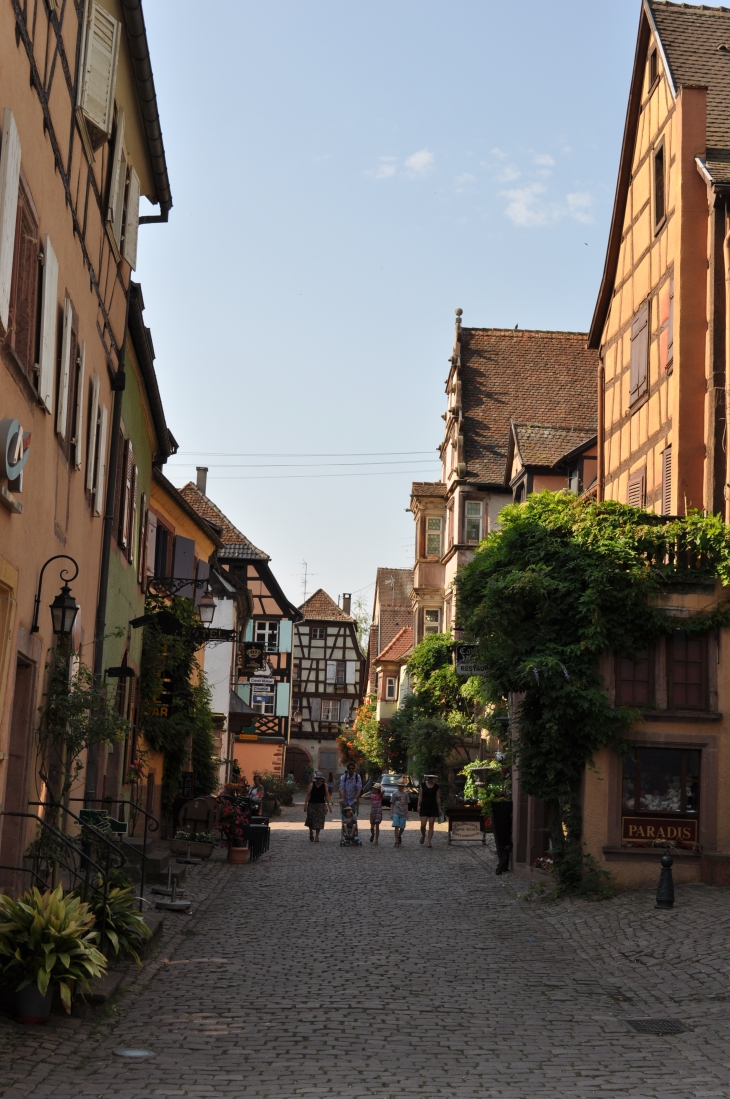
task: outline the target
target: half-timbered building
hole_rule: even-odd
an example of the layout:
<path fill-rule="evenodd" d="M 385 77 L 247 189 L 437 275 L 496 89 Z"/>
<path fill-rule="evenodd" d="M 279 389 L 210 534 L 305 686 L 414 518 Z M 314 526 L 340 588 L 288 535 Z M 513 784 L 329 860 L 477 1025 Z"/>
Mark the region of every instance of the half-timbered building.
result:
<path fill-rule="evenodd" d="M 341 769 L 336 740 L 343 726 L 351 725 L 362 699 L 365 679 L 365 659 L 359 647 L 356 622 L 350 614 L 349 595 L 343 598 L 344 607 L 340 607 L 320 588 L 300 608 L 303 618 L 294 628 L 294 685 L 293 724 L 287 756 L 287 774 L 290 769 L 298 782 L 304 781 L 307 768 L 318 768 L 328 775 Z"/>

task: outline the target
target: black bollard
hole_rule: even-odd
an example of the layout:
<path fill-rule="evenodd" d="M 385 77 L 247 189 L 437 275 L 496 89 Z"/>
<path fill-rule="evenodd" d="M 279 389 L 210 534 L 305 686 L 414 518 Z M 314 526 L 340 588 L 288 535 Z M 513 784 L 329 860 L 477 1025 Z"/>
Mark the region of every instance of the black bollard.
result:
<path fill-rule="evenodd" d="M 673 859 L 668 853 L 661 858 L 661 871 L 656 896 L 655 909 L 672 909 L 674 902 L 674 890 L 672 872 Z"/>

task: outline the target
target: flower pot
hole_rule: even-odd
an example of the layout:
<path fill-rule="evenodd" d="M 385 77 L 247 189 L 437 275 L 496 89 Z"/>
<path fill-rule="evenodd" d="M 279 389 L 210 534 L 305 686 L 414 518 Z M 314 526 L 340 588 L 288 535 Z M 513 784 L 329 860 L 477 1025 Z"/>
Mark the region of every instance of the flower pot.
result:
<path fill-rule="evenodd" d="M 53 986 L 50 984 L 45 994 L 41 994 L 35 982 L 34 982 L 15 992 L 14 1002 L 16 1022 L 27 1024 L 38 1024 L 46 1022 L 51 1010 L 53 995 Z"/>
<path fill-rule="evenodd" d="M 245 863 L 248 859 L 248 855 L 249 851 L 248 847 L 237 847 L 229 846 L 227 855 L 229 863 L 238 864 Z"/>
<path fill-rule="evenodd" d="M 188 845 L 190 848 L 189 856 L 192 857 L 207 859 L 211 856 L 214 848 L 213 844 L 194 842 L 188 844 L 188 840 L 176 839 L 171 841 L 170 845 L 171 853 L 183 857 L 188 855 Z"/>

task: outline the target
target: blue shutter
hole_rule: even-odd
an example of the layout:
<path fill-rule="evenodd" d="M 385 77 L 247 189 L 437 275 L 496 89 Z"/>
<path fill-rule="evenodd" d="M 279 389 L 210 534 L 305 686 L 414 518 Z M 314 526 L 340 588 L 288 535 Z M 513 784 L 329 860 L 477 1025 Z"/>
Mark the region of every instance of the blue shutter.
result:
<path fill-rule="evenodd" d="M 275 716 L 289 717 L 289 707 L 290 685 L 289 683 L 280 682 L 276 684 Z"/>
<path fill-rule="evenodd" d="M 244 638 L 245 642 L 249 642 L 253 641 L 253 636 L 254 624 L 252 619 L 250 619 L 247 624 Z"/>
<path fill-rule="evenodd" d="M 243 701 L 250 705 L 251 685 L 247 683 L 238 682 L 236 689 L 236 692 Z"/>
<path fill-rule="evenodd" d="M 279 652 L 291 652 L 292 648 L 292 622 L 289 620 L 281 620 L 279 623 Z"/>

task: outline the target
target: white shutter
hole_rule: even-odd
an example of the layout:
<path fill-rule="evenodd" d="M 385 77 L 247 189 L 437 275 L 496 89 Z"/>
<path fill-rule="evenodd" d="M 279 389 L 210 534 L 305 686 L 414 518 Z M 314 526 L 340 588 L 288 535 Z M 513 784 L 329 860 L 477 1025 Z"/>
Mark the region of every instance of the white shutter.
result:
<path fill-rule="evenodd" d="M 357 661 L 346 661 L 346 684 L 356 684 L 356 677 Z"/>
<path fill-rule="evenodd" d="M 137 259 L 137 249 L 139 214 L 140 184 L 135 168 L 129 167 L 129 181 L 126 220 L 124 232 L 124 241 L 123 254 L 132 270 L 136 269 Z"/>
<path fill-rule="evenodd" d="M 89 421 L 89 449 L 87 457 L 87 464 L 86 487 L 89 492 L 94 492 L 94 468 L 96 453 L 97 424 L 99 412 L 99 398 L 100 380 L 98 374 L 94 373 L 92 388 L 92 397 Z"/>
<path fill-rule="evenodd" d="M 0 320 L 3 328 L 7 333 L 9 318 L 9 303 L 10 299 L 15 238 L 21 153 L 18 131 L 12 111 L 8 108 L 4 109 L 2 144 L 0 151 Z"/>
<path fill-rule="evenodd" d="M 116 135 L 112 159 L 110 192 L 107 219 L 111 223 L 117 244 L 120 240 L 121 226 L 126 178 L 126 156 L 124 150 L 125 117 L 123 108 L 119 108 L 117 115 Z"/>
<path fill-rule="evenodd" d="M 97 476 L 94 491 L 94 514 L 101 515 L 104 509 L 104 489 L 107 466 L 107 458 L 108 412 L 106 406 L 102 404 L 101 409 L 101 419 Z"/>
<path fill-rule="evenodd" d="M 326 661 L 326 684 L 336 684 L 336 661 Z"/>
<path fill-rule="evenodd" d="M 96 2 L 92 0 L 89 6 L 89 13 L 86 35 L 83 79 L 80 86 L 79 105 L 89 121 L 107 137 L 111 133 L 113 117 L 114 93 L 120 37 L 120 23 Z"/>
<path fill-rule="evenodd" d="M 44 257 L 42 283 L 41 322 L 38 385 L 39 397 L 50 414 L 53 410 L 53 397 L 56 362 L 56 338 L 58 307 L 58 262 L 47 234 L 44 243 Z"/>
<path fill-rule="evenodd" d="M 59 393 L 56 430 L 61 439 L 65 440 L 67 419 L 69 386 L 71 363 L 70 364 L 71 350 L 72 320 L 73 315 L 70 299 L 66 297 L 64 303 L 63 325 L 59 382 Z"/>
<path fill-rule="evenodd" d="M 74 447 L 74 468 L 79 471 L 82 467 L 83 445 L 83 415 L 85 371 L 85 341 L 82 341 L 80 351 L 80 363 L 77 388 L 77 398 L 75 424 Z"/>
<path fill-rule="evenodd" d="M 312 698 L 310 704 L 311 721 L 319 721 L 321 716 L 321 706 L 322 700 L 319 698 Z"/>

